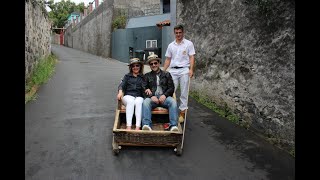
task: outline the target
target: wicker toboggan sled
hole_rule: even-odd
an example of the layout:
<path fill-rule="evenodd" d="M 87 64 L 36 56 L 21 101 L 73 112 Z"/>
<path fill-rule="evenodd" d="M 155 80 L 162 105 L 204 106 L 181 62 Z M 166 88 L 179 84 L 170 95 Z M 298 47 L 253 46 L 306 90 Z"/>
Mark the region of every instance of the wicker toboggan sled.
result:
<path fill-rule="evenodd" d="M 125 106 L 119 100 L 118 103 L 115 114 L 115 118 L 113 130 L 113 139 L 112 146 L 114 155 L 118 155 L 122 146 L 150 146 L 169 147 L 173 147 L 177 156 L 182 154 L 183 143 L 184 127 L 183 128 L 179 122 L 177 126 L 179 130 L 178 132 L 164 130 L 163 124 L 169 122 L 169 113 L 168 109 L 158 107 L 152 110 L 152 131 L 134 130 L 135 128 L 133 124 L 132 130 L 126 130 L 126 115 Z M 135 121 L 134 115 L 132 120 Z"/>

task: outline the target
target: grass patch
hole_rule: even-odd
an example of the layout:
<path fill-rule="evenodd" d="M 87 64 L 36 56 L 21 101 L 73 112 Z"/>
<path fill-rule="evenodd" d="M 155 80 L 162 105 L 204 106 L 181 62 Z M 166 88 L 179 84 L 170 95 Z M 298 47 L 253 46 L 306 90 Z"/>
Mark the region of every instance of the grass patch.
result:
<path fill-rule="evenodd" d="M 190 91 L 189 95 L 193 98 L 198 102 L 202 104 L 212 110 L 218 114 L 220 115 L 218 116 L 224 117 L 226 118 L 232 122 L 239 124 L 239 120 L 240 118 L 231 112 L 229 108 L 228 108 L 226 104 L 223 107 L 219 106 L 214 102 L 207 96 L 196 91 Z"/>
<path fill-rule="evenodd" d="M 224 117 L 232 122 L 233 122 L 248 130 L 250 126 L 250 124 L 249 123 L 245 121 L 241 121 L 239 117 L 232 113 L 225 103 L 224 107 L 219 106 L 214 102 L 207 96 L 198 92 L 194 91 L 190 91 L 189 94 L 194 99 L 201 104 L 202 104 L 220 115 L 218 116 Z M 291 155 L 291 156 L 295 157 L 295 149 L 293 149 L 283 148 L 279 137 L 276 137 L 270 134 L 264 134 L 258 133 L 255 131 L 251 131 L 254 133 L 267 141 L 271 144 L 285 151 Z"/>
<path fill-rule="evenodd" d="M 27 80 L 25 88 L 25 103 L 30 102 L 28 101 L 35 100 L 36 98 L 36 92 L 38 88 L 41 84 L 45 83 L 49 80 L 53 73 L 55 69 L 55 65 L 57 61 L 57 57 L 52 54 L 48 56 L 40 59 L 38 63 L 36 65 L 33 71 L 30 76 Z"/>

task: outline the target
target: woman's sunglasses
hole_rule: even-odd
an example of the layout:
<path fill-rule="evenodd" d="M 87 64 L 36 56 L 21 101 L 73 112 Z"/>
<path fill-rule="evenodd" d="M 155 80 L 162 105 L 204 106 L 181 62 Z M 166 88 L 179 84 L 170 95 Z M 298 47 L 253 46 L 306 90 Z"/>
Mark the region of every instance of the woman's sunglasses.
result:
<path fill-rule="evenodd" d="M 140 67 L 140 64 L 135 64 L 130 66 L 133 68 L 136 67 Z"/>
<path fill-rule="evenodd" d="M 159 63 L 157 62 L 155 62 L 153 63 L 148 64 L 151 66 L 153 65 L 157 65 Z"/>

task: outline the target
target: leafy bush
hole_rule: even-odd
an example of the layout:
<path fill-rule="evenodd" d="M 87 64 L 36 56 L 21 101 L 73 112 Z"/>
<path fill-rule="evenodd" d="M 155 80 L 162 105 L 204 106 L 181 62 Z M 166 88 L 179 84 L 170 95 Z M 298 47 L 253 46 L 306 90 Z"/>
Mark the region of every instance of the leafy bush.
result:
<path fill-rule="evenodd" d="M 124 29 L 126 25 L 126 21 L 127 19 L 125 15 L 119 15 L 121 16 L 117 16 L 113 21 L 112 24 L 112 28 L 113 30 L 120 29 Z"/>

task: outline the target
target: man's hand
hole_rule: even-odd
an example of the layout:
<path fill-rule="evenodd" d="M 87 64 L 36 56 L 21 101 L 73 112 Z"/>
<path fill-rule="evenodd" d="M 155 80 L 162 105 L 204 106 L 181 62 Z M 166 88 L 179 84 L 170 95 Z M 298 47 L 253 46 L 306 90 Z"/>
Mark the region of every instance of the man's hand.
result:
<path fill-rule="evenodd" d="M 159 98 L 160 103 L 163 104 L 166 99 L 166 96 L 165 95 L 161 95 Z"/>
<path fill-rule="evenodd" d="M 163 71 L 167 71 L 167 69 L 169 66 L 171 62 L 171 57 L 166 57 L 166 59 L 164 63 L 163 70 Z"/>
<path fill-rule="evenodd" d="M 189 77 L 192 78 L 193 76 L 193 70 L 190 69 L 189 72 Z"/>
<path fill-rule="evenodd" d="M 159 101 L 157 97 L 156 96 L 152 96 L 151 99 L 154 103 L 159 104 Z"/>
<path fill-rule="evenodd" d="M 152 93 L 150 89 L 146 89 L 145 92 L 147 95 L 152 95 Z"/>

